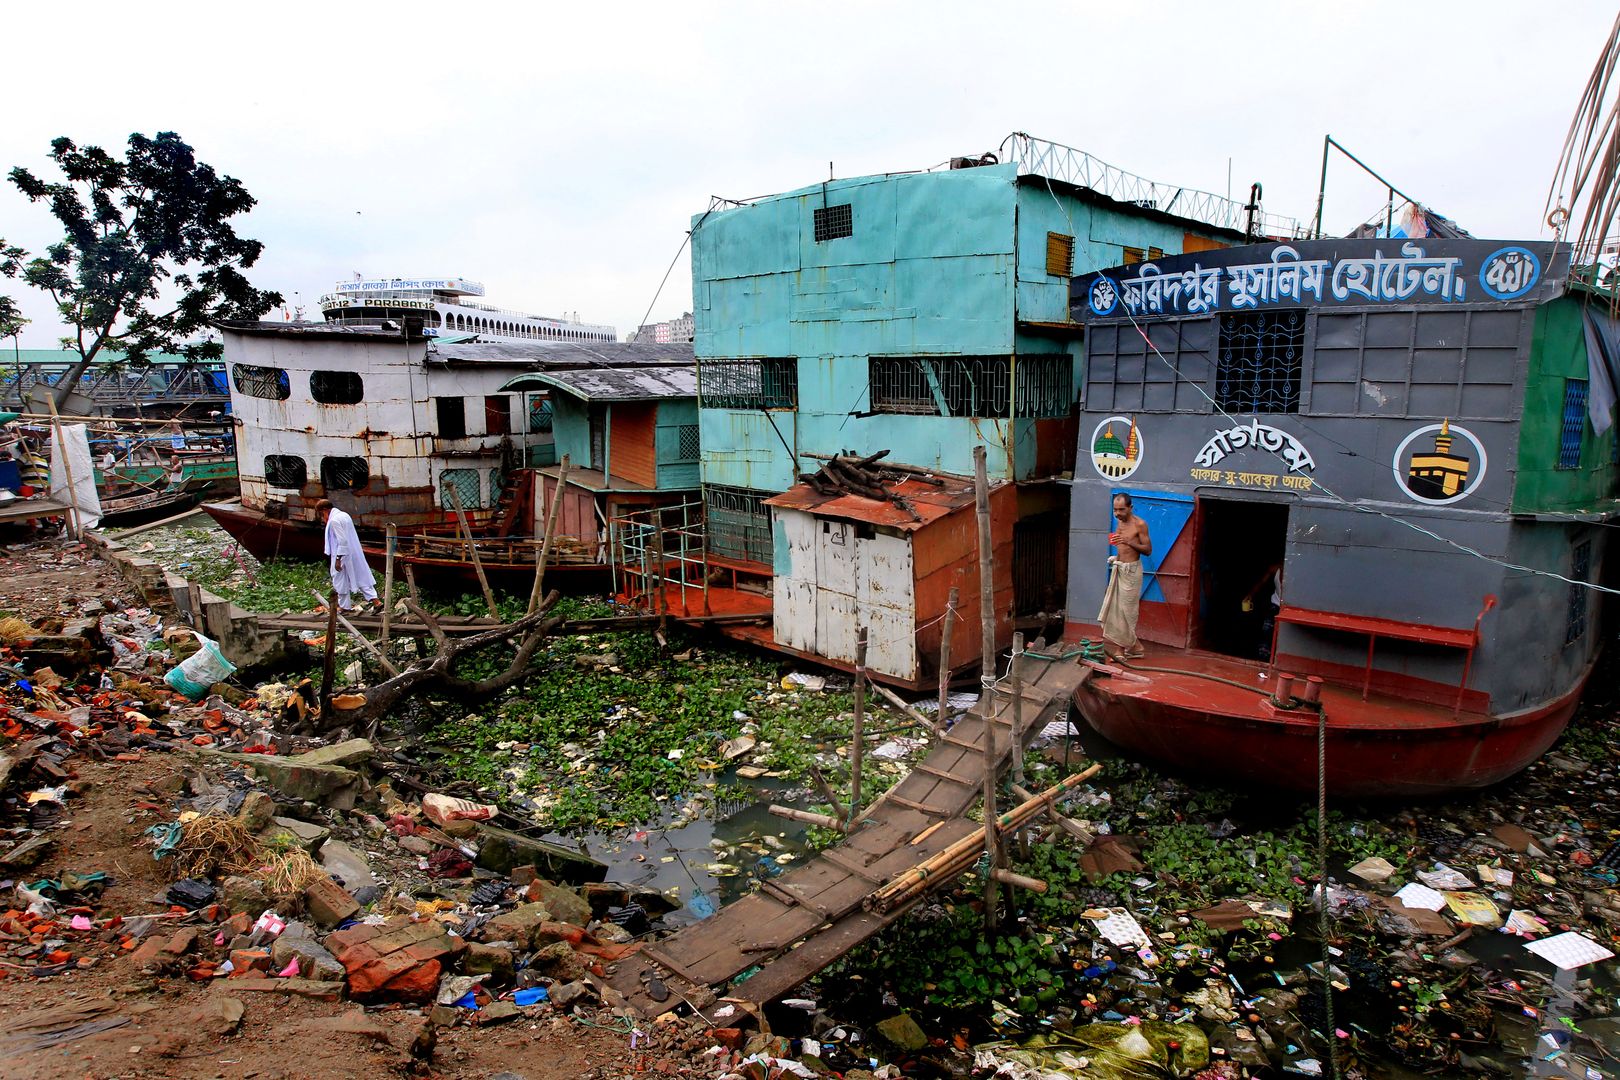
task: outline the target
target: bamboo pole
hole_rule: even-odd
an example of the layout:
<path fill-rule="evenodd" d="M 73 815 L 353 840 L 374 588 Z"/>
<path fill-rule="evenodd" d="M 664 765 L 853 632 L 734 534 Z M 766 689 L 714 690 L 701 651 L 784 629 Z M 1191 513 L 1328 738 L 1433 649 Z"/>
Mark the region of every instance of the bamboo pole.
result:
<path fill-rule="evenodd" d="M 1021 662 L 1024 649 L 1024 636 L 1022 632 L 1014 632 L 1007 679 L 1011 702 L 1011 730 L 1012 736 L 1011 759 L 1011 778 L 1014 785 L 1024 784 L 1023 758 L 1024 744 L 1023 717 L 1023 692 Z M 1016 841 L 1021 857 L 1028 858 L 1028 830 L 1021 828 L 1016 833 Z M 1005 848 L 1000 854 L 1005 861 Z"/>
<path fill-rule="evenodd" d="M 473 566 L 490 615 L 499 622 L 500 617 L 497 604 L 486 576 L 455 484 L 450 484 L 447 489 L 456 515 L 465 550 Z"/>
<path fill-rule="evenodd" d="M 862 799 L 863 728 L 866 678 L 865 664 L 868 644 L 867 628 L 861 626 L 857 632 L 854 691 L 853 696 L 853 721 L 851 751 L 851 791 L 848 821 L 852 824 L 859 811 Z"/>
<path fill-rule="evenodd" d="M 882 684 L 874 681 L 869 684 L 873 690 L 897 708 L 909 719 L 914 723 L 926 728 L 932 728 L 932 722 L 917 712 L 913 706 L 908 703 L 895 692 Z"/>
<path fill-rule="evenodd" d="M 836 815 L 840 820 L 847 821 L 853 816 L 842 804 L 826 779 L 815 765 L 811 764 L 808 768 L 809 775 L 820 793 L 828 802 Z"/>
<path fill-rule="evenodd" d="M 665 644 L 664 639 L 667 629 L 667 598 L 665 586 L 665 553 L 663 541 L 662 518 L 661 508 L 655 508 L 652 513 L 653 529 L 651 536 L 655 569 L 656 591 L 653 600 L 653 609 L 660 616 L 656 633 L 661 644 Z"/>
<path fill-rule="evenodd" d="M 972 866 L 984 846 L 985 829 L 981 827 L 921 863 L 897 875 L 886 884 L 869 895 L 862 904 L 868 910 L 884 914 L 916 899 L 937 884 L 943 884 Z M 1016 806 L 998 818 L 994 824 L 1004 827 L 1013 827 L 1046 811 L 1062 795 L 1101 770 L 1099 764 L 1065 778 L 1051 788 Z"/>
<path fill-rule="evenodd" d="M 381 646 L 386 649 L 390 641 L 392 612 L 392 595 L 394 580 L 394 566 L 397 544 L 397 529 L 395 524 L 391 522 L 386 525 L 385 583 L 380 640 Z"/>
<path fill-rule="evenodd" d="M 847 831 L 847 825 L 845 821 L 828 815 L 824 815 L 772 803 L 768 808 L 768 812 L 775 816 L 834 829 L 842 833 Z"/>
<path fill-rule="evenodd" d="M 991 523 L 985 449 L 981 444 L 974 447 L 975 497 L 978 532 L 978 555 L 982 651 L 981 662 L 981 695 L 978 709 L 983 723 L 983 845 L 990 867 L 998 866 L 1002 859 L 995 815 L 997 770 L 996 766 L 994 716 L 997 710 L 994 691 L 996 679 L 995 621 Z M 987 933 L 995 933 L 998 920 L 1000 888 L 994 876 L 988 873 L 985 878 L 984 920 Z"/>
<path fill-rule="evenodd" d="M 991 871 L 991 876 L 1000 883 L 1018 887 L 1043 894 L 1048 891 L 1048 884 L 1043 880 L 1016 873 L 1010 870 L 1001 868 L 996 868 Z"/>
<path fill-rule="evenodd" d="M 536 562 L 535 577 L 527 610 L 529 615 L 538 610 L 543 596 L 543 586 L 546 566 L 557 525 L 570 466 L 570 456 L 563 454 L 551 505 L 548 511 L 545 532 Z M 536 474 L 544 493 L 544 481 Z"/>
<path fill-rule="evenodd" d="M 57 409 L 54 393 L 46 396 L 50 406 L 50 413 L 56 454 L 60 456 L 67 485 L 68 501 L 68 533 L 78 539 L 82 534 L 82 520 L 81 513 L 76 501 L 75 484 L 70 461 L 64 442 L 62 423 Z"/>
<path fill-rule="evenodd" d="M 942 733 L 945 729 L 947 717 L 947 704 L 951 667 L 952 639 L 959 600 L 959 589 L 953 585 L 949 592 L 943 627 L 943 634 L 940 650 L 938 696 L 938 709 L 935 722 L 935 733 Z"/>
<path fill-rule="evenodd" d="M 335 641 L 337 629 L 338 607 L 338 593 L 332 588 L 327 601 L 328 609 L 327 626 L 324 645 L 323 670 L 319 704 L 324 718 L 328 711 L 333 688 L 335 673 Z"/>
<path fill-rule="evenodd" d="M 1062 830 L 1083 844 L 1088 845 L 1096 838 L 1092 831 L 1073 819 L 1062 814 L 1055 804 L 1045 811 L 1045 816 L 1052 820 Z M 1036 795 L 1023 787 L 1015 784 L 1012 790 L 1020 799 L 1026 800 L 1033 799 Z"/>
<path fill-rule="evenodd" d="M 390 676 L 399 676 L 399 671 L 378 649 L 372 642 L 363 635 L 353 623 L 337 611 L 336 618 L 346 631 L 376 659 L 380 662 Z M 312 590 L 312 594 L 319 603 L 321 598 L 318 592 Z"/>

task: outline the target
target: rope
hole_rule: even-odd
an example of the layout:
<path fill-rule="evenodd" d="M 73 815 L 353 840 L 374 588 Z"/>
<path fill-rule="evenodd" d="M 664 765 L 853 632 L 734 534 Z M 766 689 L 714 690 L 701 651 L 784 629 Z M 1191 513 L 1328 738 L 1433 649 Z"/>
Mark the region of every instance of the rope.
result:
<path fill-rule="evenodd" d="M 1319 881 L 1318 928 L 1321 941 L 1323 985 L 1328 1053 L 1331 1075 L 1337 1080 L 1341 1077 L 1333 999 L 1328 913 L 1328 878 L 1327 874 L 1328 852 L 1326 824 L 1326 709 L 1319 711 L 1317 758 L 1317 832 Z"/>

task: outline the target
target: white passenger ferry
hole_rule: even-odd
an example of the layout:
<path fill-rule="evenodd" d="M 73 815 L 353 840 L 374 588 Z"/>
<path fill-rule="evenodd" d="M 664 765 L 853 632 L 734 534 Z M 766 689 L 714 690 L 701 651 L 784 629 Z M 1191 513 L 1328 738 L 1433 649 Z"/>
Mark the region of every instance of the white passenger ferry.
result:
<path fill-rule="evenodd" d="M 402 320 L 409 317 L 421 317 L 424 333 L 431 337 L 454 334 L 476 334 L 481 341 L 504 342 L 540 340 L 616 342 L 615 327 L 582 323 L 574 319 L 553 318 L 510 311 L 465 298 L 485 296 L 483 284 L 465 279 L 365 279 L 357 275 L 355 280 L 337 283 L 331 292 L 320 297 L 320 308 L 326 322 L 345 324 L 374 324 L 381 320 Z"/>

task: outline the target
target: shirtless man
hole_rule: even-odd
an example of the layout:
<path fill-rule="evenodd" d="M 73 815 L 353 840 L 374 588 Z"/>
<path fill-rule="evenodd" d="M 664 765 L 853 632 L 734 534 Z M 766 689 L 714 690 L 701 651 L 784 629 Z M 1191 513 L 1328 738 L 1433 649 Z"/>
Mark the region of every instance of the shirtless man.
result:
<path fill-rule="evenodd" d="M 1119 493 L 1113 497 L 1113 512 L 1119 527 L 1109 535 L 1109 542 L 1117 552 L 1108 559 L 1112 571 L 1098 618 L 1102 629 L 1105 653 L 1114 659 L 1135 659 L 1145 655 L 1137 636 L 1137 630 L 1142 579 L 1141 557 L 1152 554 L 1151 538 L 1145 522 L 1134 514 L 1132 499 L 1127 493 Z"/>

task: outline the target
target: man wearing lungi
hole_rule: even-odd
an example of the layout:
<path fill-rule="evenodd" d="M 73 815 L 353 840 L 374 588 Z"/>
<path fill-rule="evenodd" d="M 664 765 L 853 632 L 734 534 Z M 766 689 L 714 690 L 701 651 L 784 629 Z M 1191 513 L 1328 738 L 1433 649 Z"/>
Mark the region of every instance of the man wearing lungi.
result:
<path fill-rule="evenodd" d="M 1110 534 L 1109 542 L 1117 552 L 1109 557 L 1110 577 L 1098 618 L 1102 631 L 1105 652 L 1111 659 L 1135 659 L 1146 655 L 1137 637 L 1137 631 L 1142 582 L 1141 557 L 1152 554 L 1152 544 L 1146 523 L 1134 513 L 1131 495 L 1120 493 L 1113 497 L 1113 513 L 1118 522 L 1117 530 Z"/>

